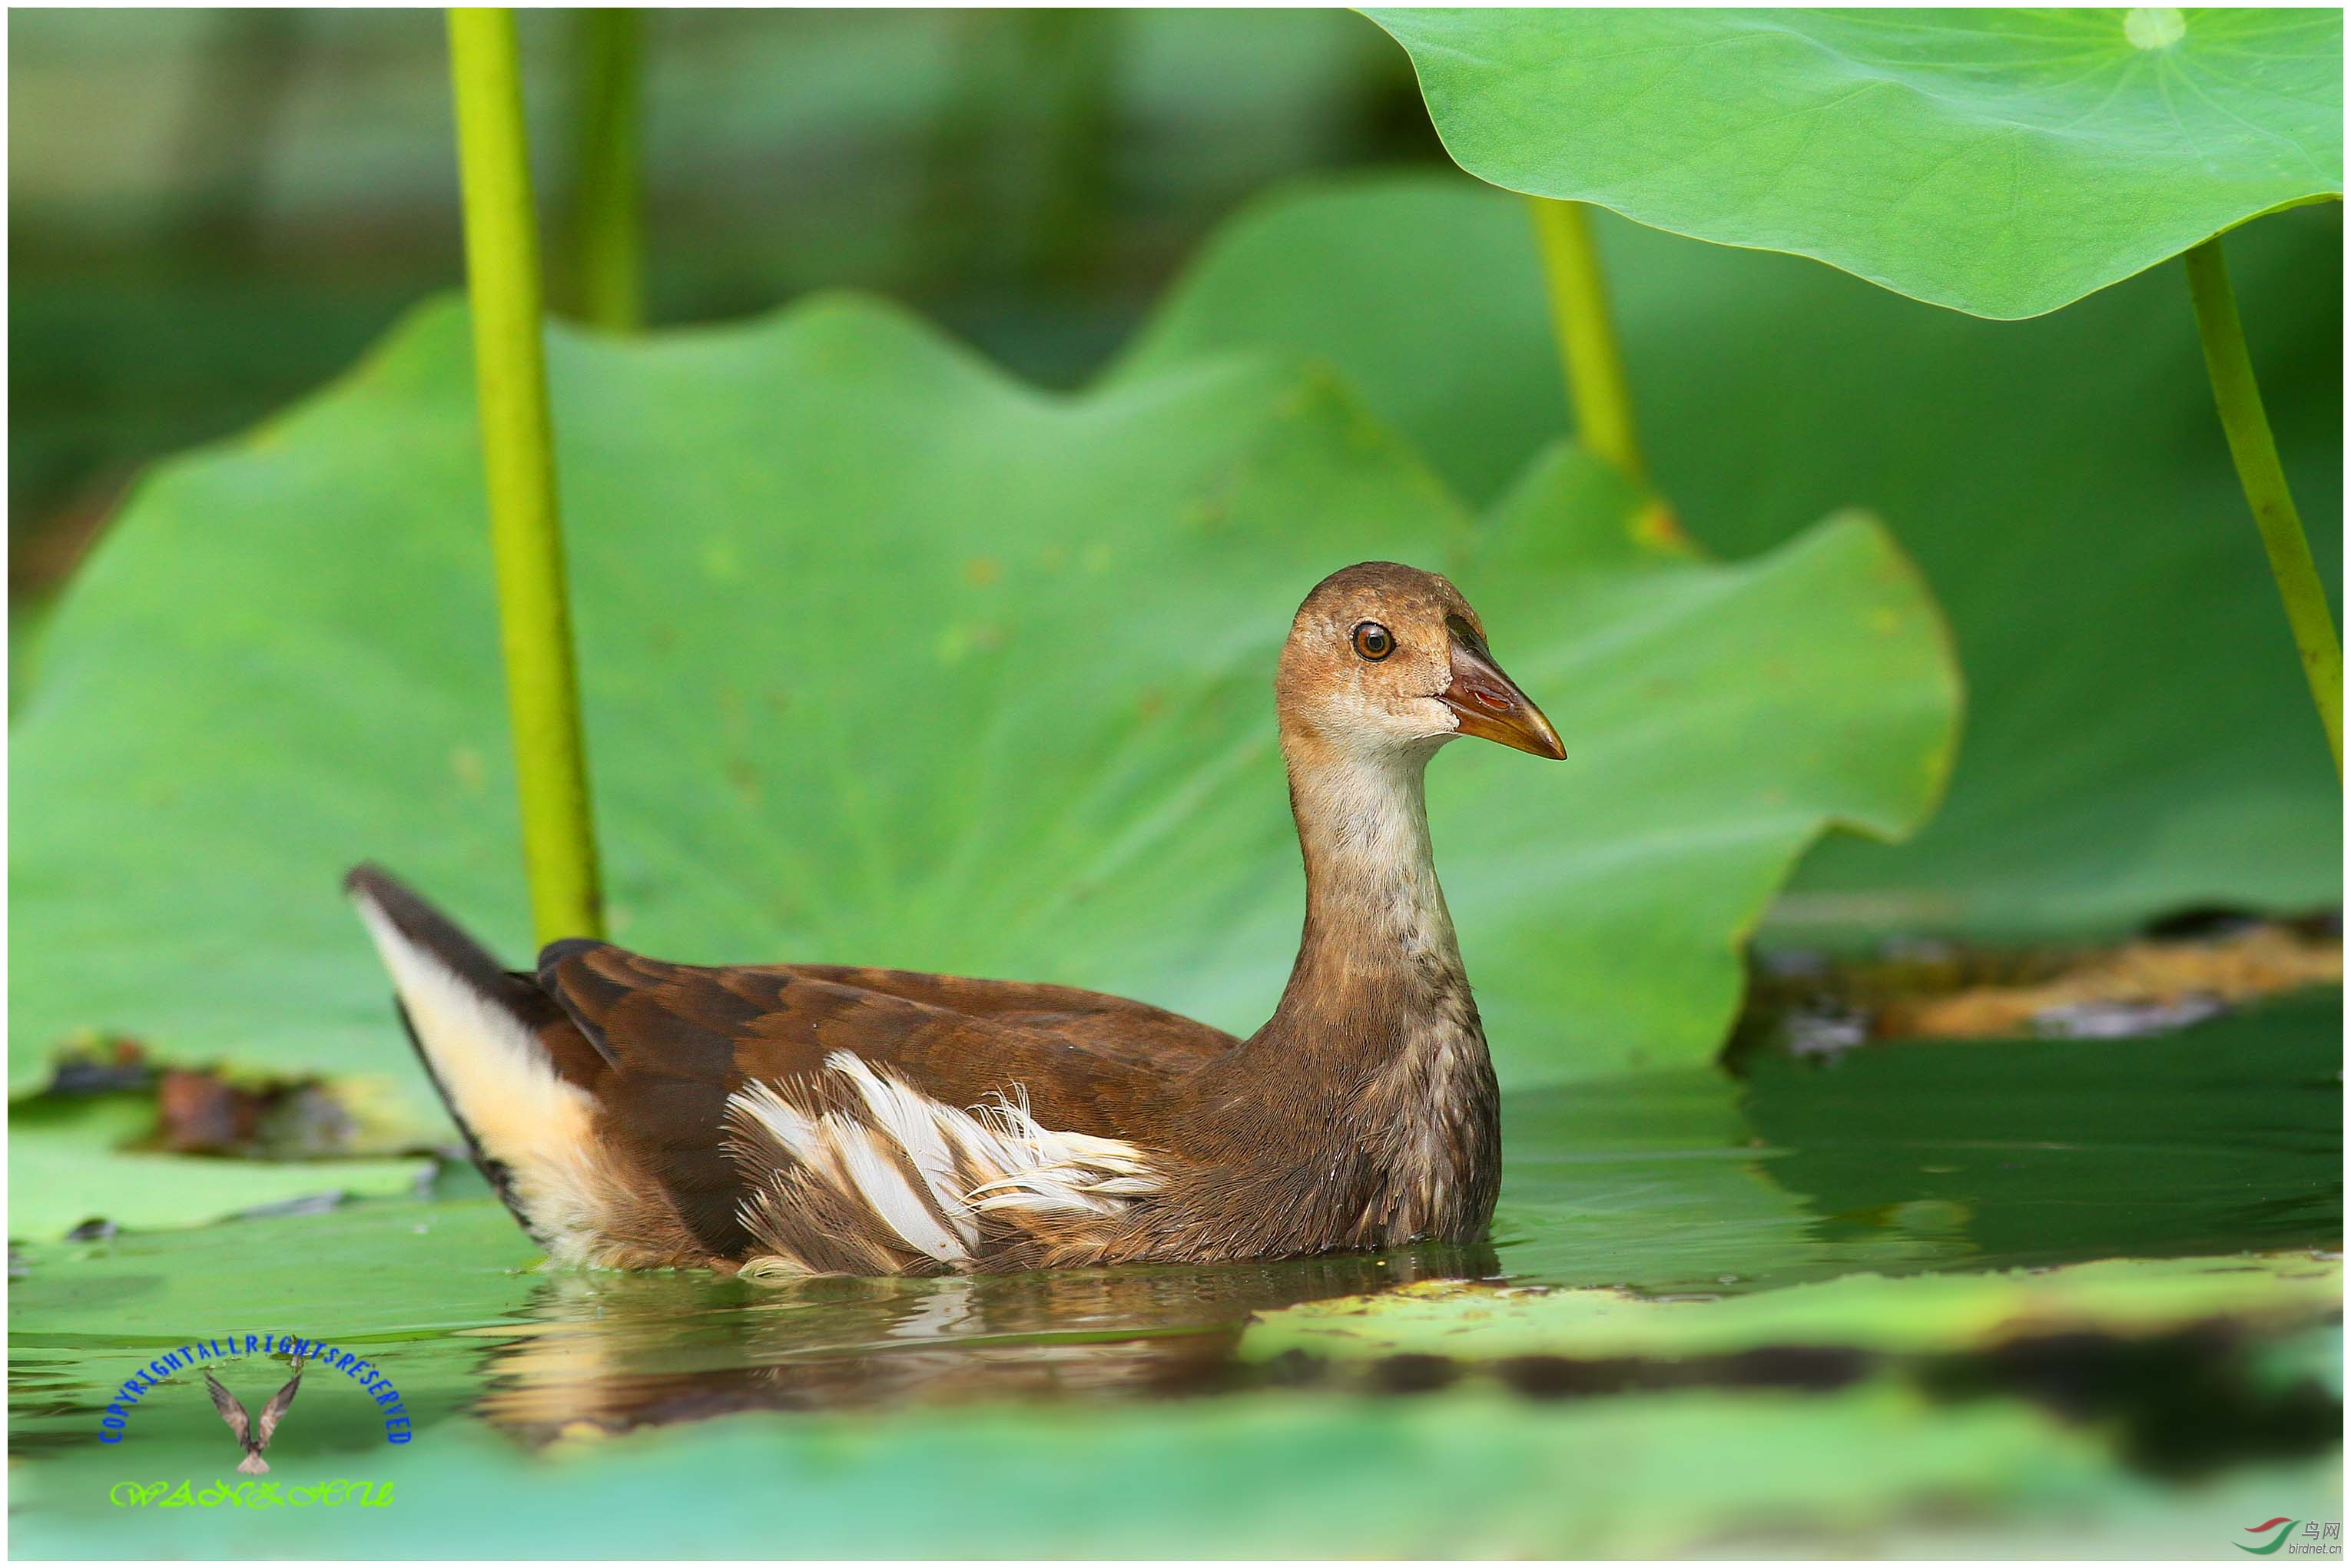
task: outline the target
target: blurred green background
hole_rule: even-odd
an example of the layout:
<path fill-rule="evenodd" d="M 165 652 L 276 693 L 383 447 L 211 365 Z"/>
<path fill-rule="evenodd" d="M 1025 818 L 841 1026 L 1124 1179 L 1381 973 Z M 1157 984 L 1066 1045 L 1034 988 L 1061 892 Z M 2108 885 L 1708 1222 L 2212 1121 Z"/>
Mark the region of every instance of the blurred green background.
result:
<path fill-rule="evenodd" d="M 818 286 L 870 287 L 907 301 L 1021 374 L 1050 385 L 1073 385 L 1113 354 L 1188 253 L 1242 199 L 1287 176 L 1376 162 L 1447 167 L 1402 52 L 1362 17 L 1340 11 L 654 11 L 646 14 L 643 144 L 654 323 L 740 318 Z M 55 585 L 141 463 L 240 429 L 345 368 L 409 303 L 462 282 L 453 138 L 441 21 L 434 11 L 286 9 L 13 13 L 10 17 L 11 589 L 19 596 Z M 579 30 L 569 12 L 521 16 L 534 152 L 558 303 L 574 296 L 561 266 Z"/>

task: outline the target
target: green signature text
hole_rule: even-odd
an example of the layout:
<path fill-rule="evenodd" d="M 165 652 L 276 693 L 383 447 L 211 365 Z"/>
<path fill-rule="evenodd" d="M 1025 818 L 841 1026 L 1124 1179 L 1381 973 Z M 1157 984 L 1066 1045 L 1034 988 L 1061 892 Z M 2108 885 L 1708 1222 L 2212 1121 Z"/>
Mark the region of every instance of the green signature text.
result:
<path fill-rule="evenodd" d="M 124 1480 L 113 1484 L 109 1499 L 116 1507 L 236 1507 L 256 1509 L 353 1506 L 372 1508 L 390 1506 L 393 1497 L 392 1483 L 340 1479 L 306 1486 L 285 1485 L 274 1480 L 220 1481 L 200 1487 L 187 1479 L 176 1482 L 166 1480 L 149 1482 Z"/>

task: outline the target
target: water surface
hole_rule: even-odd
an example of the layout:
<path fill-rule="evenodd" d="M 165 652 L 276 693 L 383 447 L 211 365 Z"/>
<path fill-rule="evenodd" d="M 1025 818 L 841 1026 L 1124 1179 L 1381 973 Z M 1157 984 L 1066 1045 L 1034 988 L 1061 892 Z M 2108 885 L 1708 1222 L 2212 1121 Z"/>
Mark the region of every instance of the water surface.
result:
<path fill-rule="evenodd" d="M 1250 1312 L 1439 1275 L 1683 1294 L 1755 1290 L 1848 1273 L 1990 1268 L 2341 1244 L 2340 993 L 2325 993 L 2147 1040 L 1907 1043 L 1864 1049 L 1829 1061 L 1760 1057 L 1742 1068 L 1597 1082 L 1510 1096 L 1505 1107 L 1506 1178 L 1492 1247 L 1208 1267 L 1148 1267 L 930 1281 L 820 1280 L 776 1289 L 690 1272 L 640 1275 L 538 1270 L 528 1242 L 468 1173 L 456 1196 L 352 1205 L 328 1214 L 20 1248 L 11 1305 L 11 1438 L 19 1457 L 90 1443 L 108 1393 L 156 1351 L 206 1334 L 289 1329 L 362 1350 L 393 1372 L 420 1423 L 464 1416 L 533 1446 L 556 1435 L 677 1422 L 755 1408 L 813 1410 L 994 1400 L 1096 1402 L 1213 1394 L 1249 1385 L 1229 1354 Z M 141 1416 L 144 1434 L 212 1441 L 217 1420 L 200 1398 L 154 1401 Z M 378 1442 L 363 1409 L 308 1408 L 311 1441 Z"/>

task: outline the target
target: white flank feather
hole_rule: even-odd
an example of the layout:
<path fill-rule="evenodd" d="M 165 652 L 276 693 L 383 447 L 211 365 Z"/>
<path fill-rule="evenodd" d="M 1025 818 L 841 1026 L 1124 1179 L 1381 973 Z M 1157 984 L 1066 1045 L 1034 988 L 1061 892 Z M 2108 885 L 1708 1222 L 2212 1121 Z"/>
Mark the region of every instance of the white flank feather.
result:
<path fill-rule="evenodd" d="M 788 1101 L 777 1085 L 754 1082 L 730 1098 L 737 1118 L 768 1133 L 811 1180 L 822 1182 L 875 1214 L 913 1249 L 952 1266 L 971 1263 L 980 1237 L 977 1213 L 1026 1212 L 1038 1215 L 1111 1215 L 1160 1186 L 1152 1166 L 1136 1147 L 1123 1141 L 1044 1128 L 1031 1113 L 1019 1089 L 967 1111 L 933 1101 L 850 1052 L 833 1052 L 824 1065 L 855 1090 L 872 1121 L 837 1112 L 810 1113 Z M 960 1172 L 966 1168 L 994 1174 L 967 1191 Z M 928 1190 L 929 1204 L 905 1180 L 909 1165 Z M 755 1223 L 754 1204 L 746 1203 L 746 1221 Z"/>

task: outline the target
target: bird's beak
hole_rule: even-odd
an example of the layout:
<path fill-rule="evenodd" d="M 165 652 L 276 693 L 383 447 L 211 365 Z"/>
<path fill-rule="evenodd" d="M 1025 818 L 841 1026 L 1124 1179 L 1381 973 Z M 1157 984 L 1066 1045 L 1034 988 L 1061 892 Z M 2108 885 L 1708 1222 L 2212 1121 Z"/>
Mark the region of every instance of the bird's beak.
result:
<path fill-rule="evenodd" d="M 1566 753 L 1552 724 L 1518 685 L 1499 669 L 1480 640 L 1465 622 L 1452 627 L 1450 685 L 1437 697 L 1458 715 L 1458 734 L 1485 738 L 1550 759 L 1562 759 Z"/>

